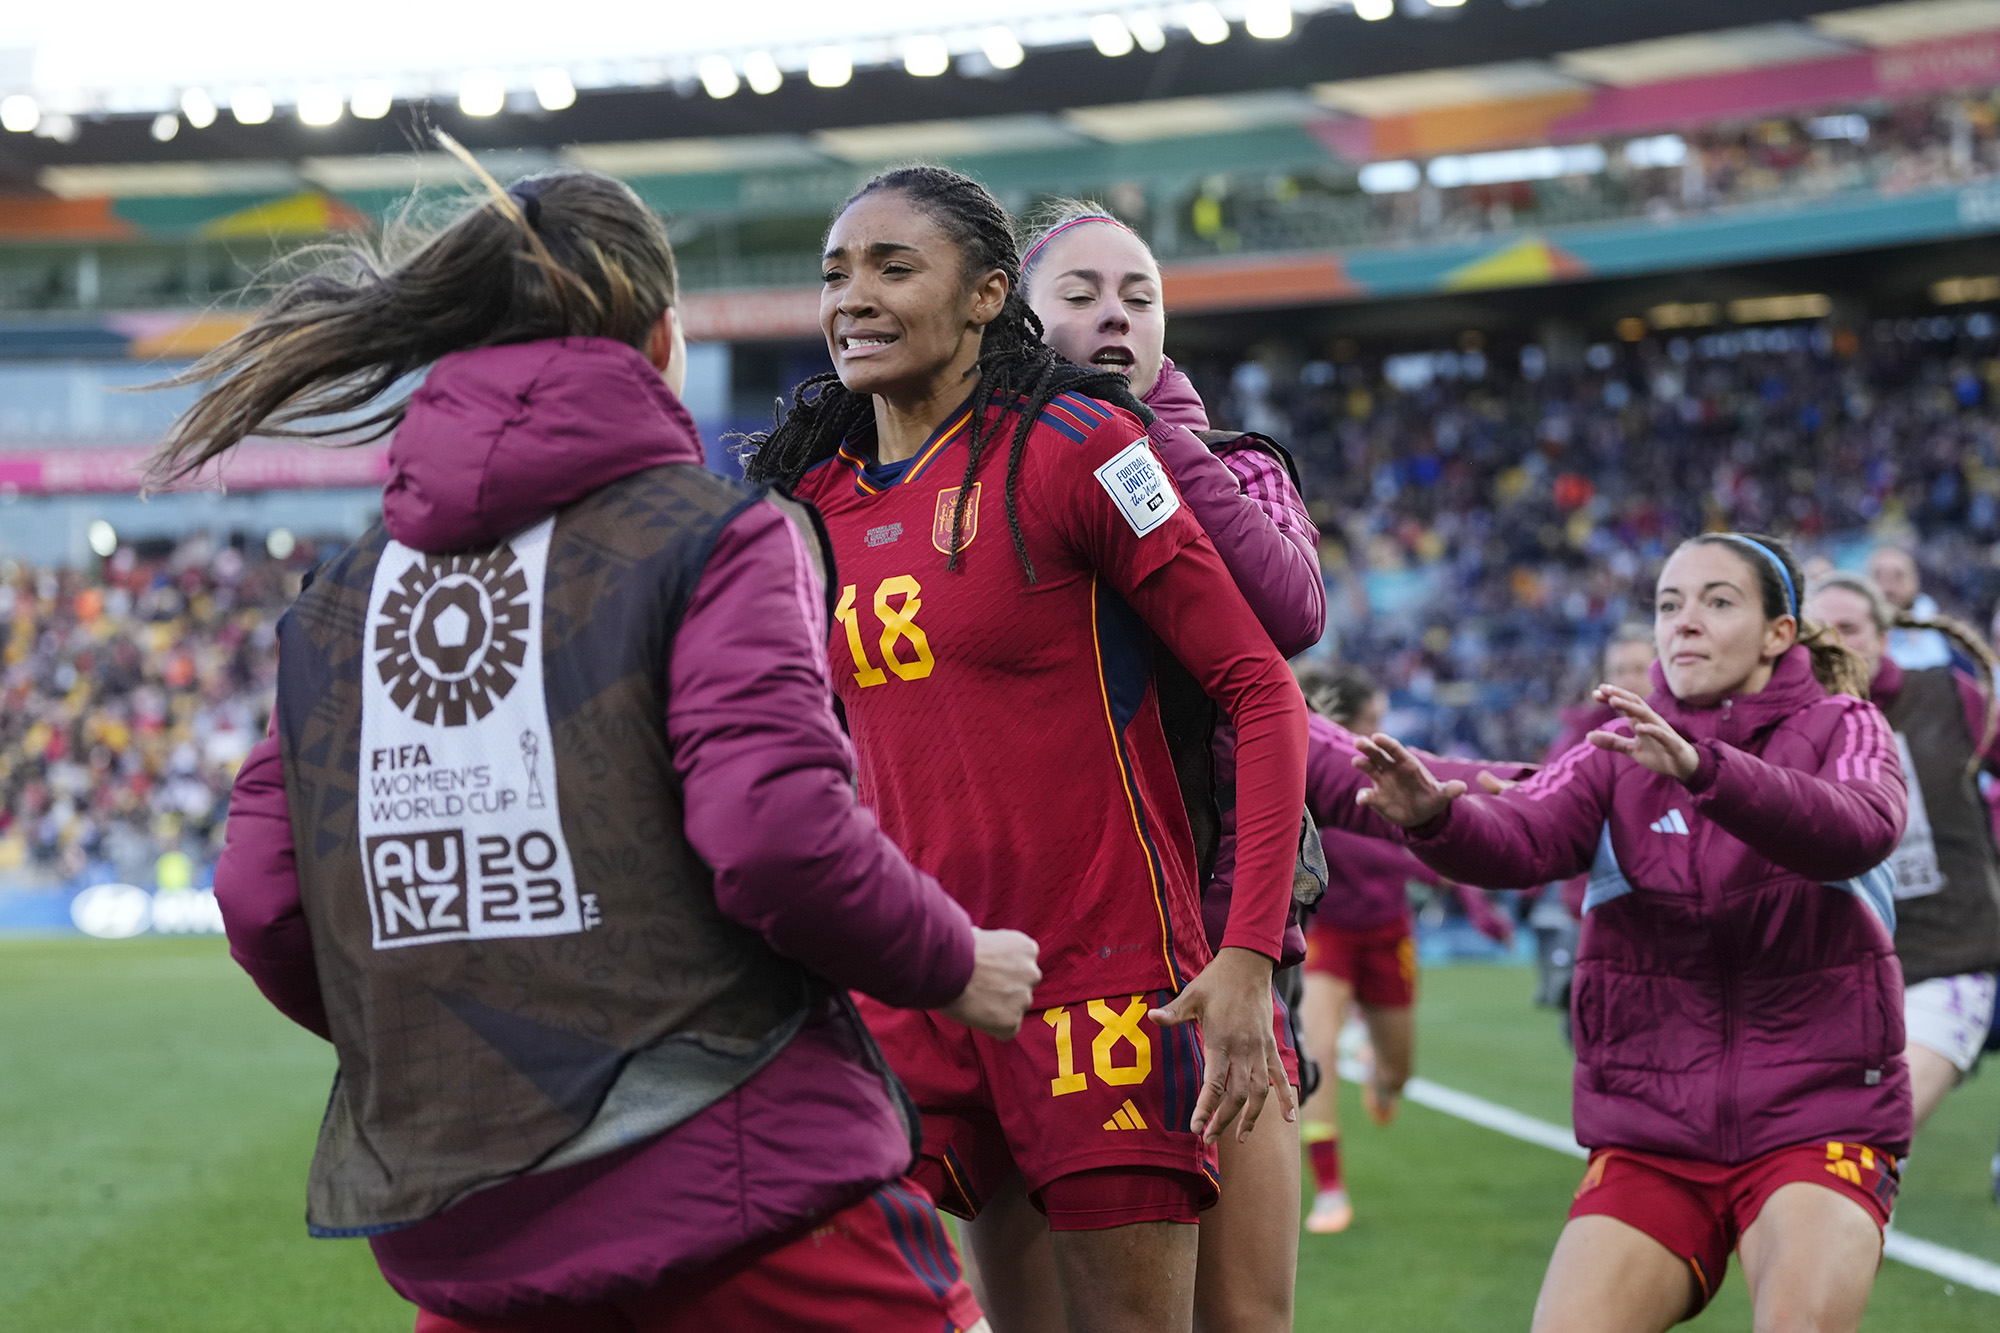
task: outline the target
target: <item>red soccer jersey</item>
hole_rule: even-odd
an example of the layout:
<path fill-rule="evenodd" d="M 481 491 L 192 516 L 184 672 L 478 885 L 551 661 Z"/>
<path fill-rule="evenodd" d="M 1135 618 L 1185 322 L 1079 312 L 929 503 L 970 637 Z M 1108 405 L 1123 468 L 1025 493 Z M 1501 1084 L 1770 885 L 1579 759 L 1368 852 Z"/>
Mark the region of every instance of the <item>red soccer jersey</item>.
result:
<path fill-rule="evenodd" d="M 834 545 L 841 589 L 829 647 L 832 675 L 859 753 L 861 796 L 915 863 L 936 876 L 983 927 L 1020 929 L 1040 941 L 1043 976 L 1035 1007 L 1183 986 L 1206 963 L 1191 836 L 1153 693 L 1150 634 L 1124 597 L 1201 535 L 1132 416 L 1080 395 L 1064 395 L 1046 410 L 1027 440 L 1017 489 L 1019 518 L 1037 581 L 1029 584 L 1010 535 L 1003 498 L 1006 462 L 1017 416 L 997 421 L 964 515 L 958 569 L 947 572 L 953 509 L 963 478 L 972 407 L 961 407 L 902 470 L 870 469 L 853 444 L 803 478 L 797 493 L 822 512 Z"/>

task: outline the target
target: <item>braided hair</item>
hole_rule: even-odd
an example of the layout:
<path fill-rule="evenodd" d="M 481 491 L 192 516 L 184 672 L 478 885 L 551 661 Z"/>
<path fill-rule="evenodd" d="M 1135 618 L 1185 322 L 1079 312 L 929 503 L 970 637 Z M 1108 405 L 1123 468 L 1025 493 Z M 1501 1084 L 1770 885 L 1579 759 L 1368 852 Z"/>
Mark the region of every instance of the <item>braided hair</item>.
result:
<path fill-rule="evenodd" d="M 1029 433 L 1045 408 L 1059 395 L 1074 392 L 1108 402 L 1150 424 L 1153 415 L 1133 396 L 1122 374 L 1072 365 L 1044 343 L 1042 325 L 1023 297 L 1019 253 L 1007 212 L 987 189 L 967 176 L 942 167 L 923 165 L 890 170 L 875 176 L 845 201 L 836 217 L 870 193 L 897 192 L 935 221 L 962 253 L 967 282 L 999 269 L 1009 285 L 1002 310 L 985 329 L 979 356 L 969 373 L 980 403 L 1013 402 L 1017 412 L 1005 477 L 1005 510 L 1015 550 L 1030 584 L 1037 579 L 1018 515 L 1017 484 Z M 812 467 L 834 456 L 845 439 L 873 417 L 872 397 L 848 390 L 831 371 L 807 379 L 794 390 L 788 407 L 770 432 L 749 436 L 744 451 L 746 477 L 793 487 Z M 958 568 L 963 520 L 976 475 L 1000 424 L 978 409 L 972 415 L 965 473 L 953 511 L 949 570 Z"/>

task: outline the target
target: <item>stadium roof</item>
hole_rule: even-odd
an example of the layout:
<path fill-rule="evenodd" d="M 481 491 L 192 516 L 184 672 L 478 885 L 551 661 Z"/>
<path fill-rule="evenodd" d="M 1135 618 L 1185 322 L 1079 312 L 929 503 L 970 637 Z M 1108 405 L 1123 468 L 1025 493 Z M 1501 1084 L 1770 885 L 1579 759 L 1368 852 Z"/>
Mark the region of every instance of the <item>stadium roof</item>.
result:
<path fill-rule="evenodd" d="M 1394 0 L 1398 12 L 1372 23 L 1355 14 L 1393 0 L 1169 0 L 1104 12 L 1096 0 L 957 0 L 941 28 L 936 7 L 903 0 L 863 7 L 748 0 L 695 16 L 689 6 L 655 6 L 650 23 L 616 0 L 571 0 L 560 25 L 524 0 L 497 0 L 466 25 L 457 6 L 345 0 L 337 26 L 320 11 L 204 0 L 216 17 L 122 0 L 0 12 L 0 125 L 0 187 L 35 188 L 43 167 L 111 163 L 285 162 L 411 150 L 413 111 L 487 150 L 670 140 L 709 141 L 687 152 L 727 155 L 706 169 L 741 169 L 779 136 L 818 131 L 817 146 L 836 157 L 880 156 L 881 138 L 850 133 L 873 126 L 925 127 L 926 142 L 903 140 L 897 154 L 964 151 L 962 144 L 1045 134 L 1044 116 L 1068 111 L 1067 128 L 1107 142 L 1160 136 L 1142 102 L 1187 133 L 1213 115 L 1230 129 L 1287 120 L 1309 86 L 1325 106 L 1366 113 L 1575 87 L 1659 81 L 1674 72 L 1769 64 L 2000 24 L 2000 0 L 1921 0 L 1866 8 L 1820 0 L 1457 0 Z M 985 46 L 998 19 L 1028 48 L 1016 67 L 999 69 Z M 944 42 L 945 73 L 923 77 L 915 69 L 923 37 Z M 799 73 L 835 45 L 844 53 L 820 84 Z M 776 74 L 779 83 L 764 95 L 745 85 Z M 1090 23 L 1117 29 L 1093 48 Z M 617 33 L 620 52 L 607 56 L 604 32 Z"/>

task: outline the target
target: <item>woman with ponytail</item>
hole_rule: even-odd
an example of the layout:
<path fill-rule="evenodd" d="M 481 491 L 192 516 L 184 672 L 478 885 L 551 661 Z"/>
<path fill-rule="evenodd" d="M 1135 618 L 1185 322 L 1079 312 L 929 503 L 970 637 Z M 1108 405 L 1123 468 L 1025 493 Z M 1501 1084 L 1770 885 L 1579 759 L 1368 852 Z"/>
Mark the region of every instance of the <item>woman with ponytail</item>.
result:
<path fill-rule="evenodd" d="M 1869 695 L 1892 727 L 1911 800 L 1907 829 L 1889 864 L 1895 878 L 1897 951 L 1905 978 L 1904 1006 L 1915 1123 L 1920 1129 L 1948 1092 L 1977 1065 L 1988 1035 L 2000 962 L 2000 855 L 1976 780 L 1980 768 L 2000 771 L 1993 683 L 1994 653 L 1970 627 L 1945 617 L 1921 618 L 1895 608 L 1871 578 L 1836 572 L 1814 584 L 1807 598 L 1807 613 L 1829 626 L 1865 661 L 1871 680 Z M 1889 633 L 1896 630 L 1938 633 L 1968 660 L 1980 664 L 1983 685 L 1951 664 L 1906 670 L 1889 655 Z"/>
<path fill-rule="evenodd" d="M 1044 325 L 1050 347 L 1077 366 L 1117 373 L 1155 415 L 1147 434 L 1179 491 L 1279 652 L 1291 657 L 1316 643 L 1324 629 L 1324 588 L 1317 560 L 1318 533 L 1297 492 L 1289 457 L 1278 444 L 1262 436 L 1210 430 L 1205 407 L 1186 376 L 1164 355 L 1166 317 L 1159 267 L 1146 243 L 1099 205 L 1062 199 L 1036 217 L 1023 241 L 1022 277 L 1029 306 Z M 1229 1188 L 1202 1221 L 1196 1296 L 1198 1325 L 1211 1333 L 1244 1333 L 1291 1328 L 1298 1236 L 1288 1217 L 1298 1190 L 1299 1161 L 1296 1135 L 1283 1125 L 1242 1143 L 1221 1141 L 1221 1167 Z M 1235 869 L 1235 802 L 1224 798 L 1235 788 L 1235 734 L 1171 663 L 1162 663 L 1160 686 L 1206 875 L 1201 887 L 1204 923 L 1211 947 L 1218 947 L 1230 915 Z M 1288 1076 L 1299 1084 L 1291 1015 L 1281 1001 L 1277 1017 Z M 1281 966 L 1297 965 L 1306 950 L 1295 915 Z M 1015 1205 L 1030 1227 L 1040 1220 Z"/>
<path fill-rule="evenodd" d="M 1597 695 L 1622 715 L 1532 778 L 1501 793 L 1468 794 L 1464 781 L 1439 782 L 1419 758 L 1385 734 L 1362 740 L 1357 764 L 1375 784 L 1359 801 L 1406 830 L 1411 849 L 1442 875 L 1489 887 L 1591 875 L 1573 989 L 1576 1137 L 1592 1154 L 1533 1313 L 1535 1333 L 1656 1333 L 1700 1311 L 1720 1284 L 1731 1251 L 1741 1255 L 1759 1328 L 1859 1329 L 1913 1125 L 1887 862 L 1905 828 L 1906 791 L 1893 737 L 1877 708 L 1862 700 L 1862 662 L 1828 630 L 1801 618 L 1802 572 L 1779 540 L 1731 532 L 1694 537 L 1672 553 L 1657 582 L 1654 625 L 1660 654 L 1650 698 L 1607 684 Z"/>
<path fill-rule="evenodd" d="M 1282 949 L 1304 794 L 1305 707 L 1283 661 L 1154 452 L 1145 424 L 1151 415 L 1115 370 L 1070 364 L 1049 347 L 1021 289 L 1021 262 L 1006 212 L 977 182 L 941 168 L 911 167 L 876 176 L 838 212 L 827 236 L 820 323 L 837 372 L 808 382 L 749 462 L 750 476 L 788 484 L 824 514 L 841 570 L 833 674 L 861 758 L 862 795 L 918 864 L 943 877 L 979 922 L 1022 928 L 1042 940 L 1045 977 L 1020 1041 L 1004 1045 L 925 1018 L 868 1005 L 869 1022 L 924 1114 L 923 1178 L 943 1206 L 962 1215 L 996 1326 L 1027 1327 L 1046 1316 L 1019 1210 L 985 1211 L 992 1199 L 1023 1197 L 1048 1218 L 1061 1313 L 1074 1329 L 1187 1330 L 1192 1324 L 1197 1212 L 1214 1201 L 1214 1145 L 1228 1126 L 1247 1138 L 1273 1091 L 1287 1121 L 1295 1105 L 1274 1032 L 1270 976 Z M 1216 948 L 1203 934 L 1195 847 L 1153 677 L 1156 640 L 1237 725 L 1239 890 Z"/>
<path fill-rule="evenodd" d="M 282 622 L 274 733 L 250 753 L 236 782 L 216 887 L 234 955 L 275 1006 L 334 1045 L 340 1065 L 308 1185 L 308 1222 L 315 1236 L 367 1236 L 388 1283 L 419 1307 L 419 1333 L 686 1333 L 701 1330 L 879 1329 L 926 1333 L 983 1324 L 930 1203 L 903 1181 L 916 1125 L 844 993 L 854 987 L 885 1005 L 934 1006 L 998 1039 L 1015 1033 L 1038 976 L 1032 939 L 974 928 L 963 909 L 891 844 L 852 796 L 852 755 L 834 717 L 824 658 L 823 555 L 802 512 L 704 471 L 702 444 L 678 395 L 686 361 L 665 227 L 624 184 L 567 170 L 498 187 L 397 265 L 356 254 L 291 286 L 186 379 L 207 386 L 155 459 L 159 480 L 188 474 L 251 435 L 393 434 L 382 522 L 321 567 Z M 425 381 L 409 398 L 383 397 L 417 372 Z"/>

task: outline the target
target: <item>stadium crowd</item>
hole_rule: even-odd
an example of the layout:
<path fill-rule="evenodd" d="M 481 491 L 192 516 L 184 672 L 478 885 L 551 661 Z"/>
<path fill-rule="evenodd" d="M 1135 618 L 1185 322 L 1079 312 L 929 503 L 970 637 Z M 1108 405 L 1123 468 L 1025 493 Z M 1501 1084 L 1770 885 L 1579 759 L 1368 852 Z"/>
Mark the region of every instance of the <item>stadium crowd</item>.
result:
<path fill-rule="evenodd" d="M 1390 242 L 1416 236 L 1445 239 L 1540 226 L 1640 215 L 1663 219 L 1731 207 L 1865 190 L 1894 194 L 1985 179 L 2000 171 L 2000 88 L 1836 111 L 1722 122 L 1674 134 L 1606 143 L 1601 158 L 1573 158 L 1569 173 L 1551 178 L 1458 185 L 1421 184 L 1414 171 L 1379 193 L 1362 193 L 1352 172 L 1216 177 L 1186 199 L 1177 246 L 1200 251 Z"/>
<path fill-rule="evenodd" d="M 159 887 L 187 887 L 205 873 L 220 846 L 223 812 L 238 763 L 267 724 L 275 675 L 275 619 L 299 587 L 298 570 L 310 567 L 311 549 L 302 545 L 286 563 L 197 536 L 149 556 L 125 547 L 95 570 L 37 568 L 11 561 L 0 562 L 0 868 L 0 879 L 82 882 L 105 877 Z"/>
<path fill-rule="evenodd" d="M 1345 344 L 1318 360 L 1299 347 L 1263 348 L 1256 360 L 1194 364 L 1192 374 L 1219 417 L 1290 445 L 1322 540 L 1331 629 L 1317 653 L 1362 664 L 1391 691 L 1387 729 L 1435 750 L 1537 759 L 1560 729 L 1560 712 L 1594 683 L 1604 641 L 1621 622 L 1646 616 L 1646 581 L 1681 537 L 1717 525 L 1789 535 L 1809 554 L 1853 566 L 1884 536 L 1916 547 L 1928 591 L 1953 613 L 1982 624 L 2000 593 L 1999 343 L 1991 316 L 1878 323 L 1856 335 L 1802 324 L 1580 347 L 1565 358 L 1537 346 L 1456 349 L 1371 359 Z M 219 849 L 221 812 L 236 765 L 269 717 L 275 621 L 317 554 L 306 544 L 282 562 L 198 536 L 144 557 L 127 547 L 93 571 L 0 565 L 0 878 L 74 881 L 106 875 L 151 885 L 161 855 L 182 853 L 198 881 Z"/>
<path fill-rule="evenodd" d="M 1323 361 L 1276 349 L 1263 359 L 1195 368 L 1208 400 L 1228 403 L 1233 424 L 1284 439 L 1294 451 L 1309 504 L 1322 529 L 1332 628 L 1322 650 L 1368 666 L 1394 693 L 1388 730 L 1434 749 L 1537 758 L 1559 731 L 1558 712 L 1594 683 L 1604 640 L 1621 621 L 1649 618 L 1648 581 L 1681 538 L 1709 528 L 1768 531 L 1795 538 L 1804 553 L 1857 567 L 1876 540 L 1908 540 L 1917 550 L 1927 589 L 1950 611 L 1982 625 L 2000 590 L 2000 423 L 1992 403 L 2000 375 L 1993 319 L 1980 315 L 1880 323 L 1858 333 L 1796 325 L 1582 347 L 1565 359 L 1532 345 L 1507 354 L 1475 348 L 1362 361 L 1345 344 Z"/>

